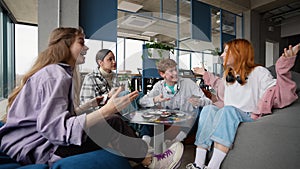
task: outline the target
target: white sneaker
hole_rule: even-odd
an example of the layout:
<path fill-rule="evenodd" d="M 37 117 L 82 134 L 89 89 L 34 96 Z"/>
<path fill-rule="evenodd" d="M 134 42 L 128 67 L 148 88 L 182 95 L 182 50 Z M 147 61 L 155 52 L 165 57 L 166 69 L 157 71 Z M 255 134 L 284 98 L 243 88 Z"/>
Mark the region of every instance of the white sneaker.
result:
<path fill-rule="evenodd" d="M 168 150 L 161 154 L 155 155 L 152 157 L 152 161 L 150 165 L 147 167 L 150 169 L 174 169 L 179 167 L 181 158 L 183 154 L 184 145 L 180 142 L 176 142 L 170 146 Z"/>

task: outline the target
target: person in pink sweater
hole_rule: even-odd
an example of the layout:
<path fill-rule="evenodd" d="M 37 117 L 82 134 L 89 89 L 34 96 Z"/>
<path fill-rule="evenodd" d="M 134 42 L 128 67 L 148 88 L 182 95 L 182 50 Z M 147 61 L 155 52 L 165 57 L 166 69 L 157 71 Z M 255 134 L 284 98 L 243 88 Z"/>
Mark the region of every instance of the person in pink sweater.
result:
<path fill-rule="evenodd" d="M 300 44 L 293 47 L 285 48 L 283 53 L 276 63 L 276 67 L 277 79 L 274 79 L 270 72 L 265 68 L 254 63 L 254 50 L 252 45 L 248 40 L 242 39 L 237 39 L 226 42 L 224 50 L 221 56 L 223 58 L 224 74 L 222 78 L 214 76 L 213 74 L 208 72 L 203 68 L 194 68 L 195 73 L 203 75 L 205 83 L 216 90 L 217 101 L 212 105 L 205 106 L 201 112 L 198 125 L 195 144 L 197 146 L 196 151 L 195 163 L 191 163 L 186 166 L 187 169 L 219 169 L 222 163 L 233 143 L 238 127 L 241 122 L 251 122 L 261 117 L 265 114 L 270 114 L 272 108 L 281 108 L 286 106 L 298 99 L 296 92 L 296 83 L 291 78 L 291 74 L 290 70 L 293 66 L 295 61 L 297 52 L 300 50 Z M 212 157 L 206 167 L 205 160 L 206 154 L 212 145 L 214 142 L 214 148 Z"/>

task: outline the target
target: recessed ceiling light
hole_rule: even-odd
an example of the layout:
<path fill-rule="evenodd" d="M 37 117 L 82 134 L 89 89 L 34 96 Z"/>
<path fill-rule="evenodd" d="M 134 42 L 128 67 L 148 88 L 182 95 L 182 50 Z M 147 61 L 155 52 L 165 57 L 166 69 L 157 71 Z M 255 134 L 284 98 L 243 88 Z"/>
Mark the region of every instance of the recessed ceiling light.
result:
<path fill-rule="evenodd" d="M 154 36 L 158 34 L 159 33 L 154 32 L 146 31 L 142 33 L 142 35 L 149 36 Z"/>
<path fill-rule="evenodd" d="M 143 17 L 132 15 L 131 15 L 120 24 L 123 24 L 131 27 L 140 28 L 145 28 L 156 22 L 155 20 Z"/>
<path fill-rule="evenodd" d="M 136 12 L 142 8 L 144 6 L 133 3 L 125 1 L 121 1 L 123 2 L 119 3 L 118 8 L 119 9 L 132 12 Z"/>

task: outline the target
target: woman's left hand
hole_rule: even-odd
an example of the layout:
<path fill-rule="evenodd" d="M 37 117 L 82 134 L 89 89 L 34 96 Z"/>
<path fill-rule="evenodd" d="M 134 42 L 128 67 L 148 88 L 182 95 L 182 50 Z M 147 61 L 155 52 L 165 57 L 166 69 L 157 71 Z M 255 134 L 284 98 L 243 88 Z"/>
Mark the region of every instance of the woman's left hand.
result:
<path fill-rule="evenodd" d="M 204 75 L 205 71 L 206 71 L 205 68 L 201 67 L 195 67 L 194 66 L 193 71 L 195 74 Z"/>

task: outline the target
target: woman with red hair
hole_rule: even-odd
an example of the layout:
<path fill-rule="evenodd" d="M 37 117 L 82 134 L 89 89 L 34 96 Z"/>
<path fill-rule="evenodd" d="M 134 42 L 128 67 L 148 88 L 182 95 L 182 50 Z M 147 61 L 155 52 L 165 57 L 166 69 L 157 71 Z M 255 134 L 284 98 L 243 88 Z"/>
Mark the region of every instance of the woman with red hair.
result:
<path fill-rule="evenodd" d="M 208 72 L 203 68 L 194 68 L 195 73 L 203 75 L 205 83 L 216 89 L 218 101 L 215 105 L 209 105 L 204 107 L 201 112 L 199 120 L 195 144 L 197 147 L 195 161 L 187 165 L 186 169 L 219 169 L 221 164 L 233 143 L 238 127 L 241 122 L 251 122 L 265 114 L 271 114 L 271 108 L 281 108 L 290 104 L 298 98 L 295 92 L 296 88 L 295 82 L 291 80 L 291 73 L 289 70 L 293 67 L 297 53 L 300 49 L 300 43 L 294 47 L 289 46 L 278 60 L 276 66 L 277 79 L 274 79 L 269 71 L 265 68 L 254 63 L 254 50 L 252 44 L 248 41 L 244 39 L 236 39 L 226 43 L 224 51 L 221 56 L 223 58 L 224 72 L 223 78 L 219 78 Z M 213 154 L 207 166 L 205 166 L 205 156 L 214 141 L 214 147 Z"/>

